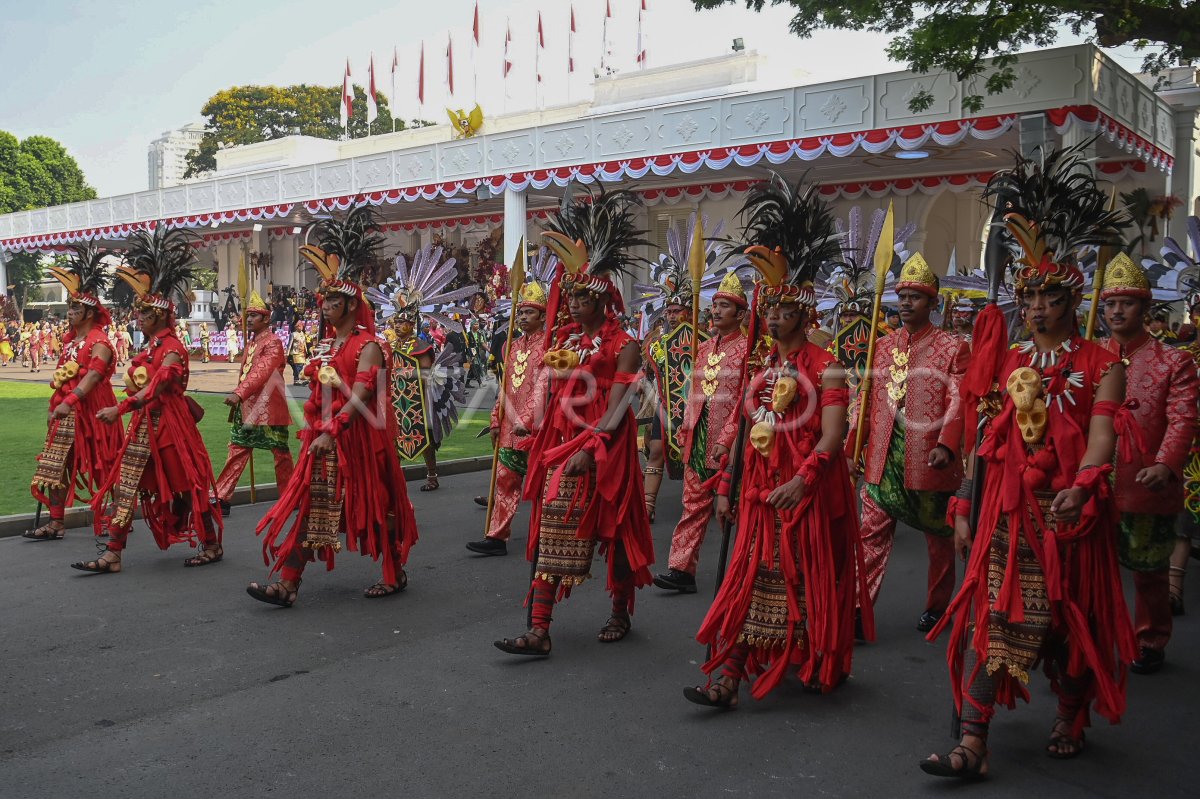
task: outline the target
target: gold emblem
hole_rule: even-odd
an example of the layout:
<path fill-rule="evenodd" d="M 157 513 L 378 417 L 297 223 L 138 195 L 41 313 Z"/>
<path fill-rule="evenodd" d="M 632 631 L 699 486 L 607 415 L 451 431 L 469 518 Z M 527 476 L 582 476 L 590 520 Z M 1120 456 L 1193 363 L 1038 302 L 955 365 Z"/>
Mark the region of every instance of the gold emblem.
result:
<path fill-rule="evenodd" d="M 906 395 L 907 389 L 906 383 L 908 373 L 909 353 L 901 351 L 894 347 L 891 352 L 894 363 L 889 367 L 890 381 L 887 387 L 888 396 L 895 403 L 901 402 Z"/>
<path fill-rule="evenodd" d="M 709 398 L 714 396 L 719 386 L 718 378 L 720 373 L 720 366 L 727 353 L 710 353 L 707 357 L 707 363 L 703 371 L 703 379 L 701 385 L 704 395 Z"/>

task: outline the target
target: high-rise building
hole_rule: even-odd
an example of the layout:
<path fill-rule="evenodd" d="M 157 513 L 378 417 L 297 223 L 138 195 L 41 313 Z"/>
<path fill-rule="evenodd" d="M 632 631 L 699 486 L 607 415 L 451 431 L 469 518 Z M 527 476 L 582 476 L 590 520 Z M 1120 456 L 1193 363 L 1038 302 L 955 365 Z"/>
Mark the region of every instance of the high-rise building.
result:
<path fill-rule="evenodd" d="M 166 131 L 161 137 L 150 144 L 148 152 L 148 188 L 152 190 L 180 184 L 184 179 L 187 153 L 198 147 L 204 132 L 204 125 L 200 123 L 190 123 L 176 130 Z"/>

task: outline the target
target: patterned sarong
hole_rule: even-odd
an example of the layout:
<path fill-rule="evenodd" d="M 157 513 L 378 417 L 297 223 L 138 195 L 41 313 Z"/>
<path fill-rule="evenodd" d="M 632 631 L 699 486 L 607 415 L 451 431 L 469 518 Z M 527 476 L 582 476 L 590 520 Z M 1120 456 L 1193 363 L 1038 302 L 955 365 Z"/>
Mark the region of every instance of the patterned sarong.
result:
<path fill-rule="evenodd" d="M 68 463 L 74 443 L 76 431 L 76 411 L 72 410 L 66 417 L 54 421 L 48 432 L 44 448 L 37 458 L 37 467 L 32 482 L 34 488 L 40 490 L 50 490 L 66 488 L 67 482 L 71 477 Z"/>
<path fill-rule="evenodd" d="M 709 408 L 707 402 L 702 409 L 692 433 L 692 444 L 688 464 L 702 481 L 707 481 L 712 477 L 713 471 L 708 468 L 707 459 L 708 420 Z"/>
<path fill-rule="evenodd" d="M 772 561 L 770 567 L 759 564 L 754 579 L 749 608 L 738 640 L 756 648 L 769 649 L 783 648 L 787 643 L 789 620 L 789 608 L 787 587 L 784 573 L 780 565 L 779 540 L 781 532 L 781 519 L 776 513 Z M 807 612 L 804 587 L 801 583 L 796 588 L 796 599 L 803 621 Z M 805 640 L 805 623 L 795 624 L 794 636 L 797 647 L 803 649 Z M 796 574 L 802 573 L 797 564 Z"/>
<path fill-rule="evenodd" d="M 528 469 L 528 452 L 521 450 L 501 447 L 498 453 L 499 462 L 505 467 L 511 471 L 524 477 L 527 473 Z"/>
<path fill-rule="evenodd" d="M 336 491 L 338 472 L 336 450 L 315 458 L 312 467 L 308 512 L 303 521 L 304 526 L 300 534 L 302 548 L 316 552 L 328 548 L 338 553 L 343 548 L 338 536 L 341 525 L 342 509 Z"/>
<path fill-rule="evenodd" d="M 234 407 L 231 416 L 231 444 L 245 448 L 279 451 L 289 451 L 289 430 L 288 426 L 260 425 L 244 425 L 242 421 L 241 407 Z"/>
<path fill-rule="evenodd" d="M 139 422 L 134 429 L 128 432 L 128 441 L 119 466 L 119 478 L 113 494 L 113 503 L 114 511 L 110 521 L 110 526 L 120 529 L 127 529 L 131 526 L 140 491 L 140 486 L 145 468 L 150 458 L 149 433 L 151 422 L 157 422 L 158 411 L 143 413 Z"/>
<path fill-rule="evenodd" d="M 539 531 L 535 576 L 553 584 L 557 583 L 568 587 L 580 584 L 591 577 L 590 571 L 596 542 L 594 538 L 578 538 L 580 521 L 586 508 L 586 502 L 575 496 L 581 481 L 585 481 L 586 491 L 579 492 L 589 499 L 595 492 L 595 473 L 591 472 L 585 477 L 563 476 L 560 481 L 558 496 L 550 497 L 546 494 L 556 467 L 547 467 L 546 487 L 543 492 Z"/>
<path fill-rule="evenodd" d="M 901 416 L 897 414 L 879 485 L 866 484 L 866 491 L 872 501 L 894 519 L 929 534 L 944 537 L 953 536 L 953 529 L 946 522 L 947 505 L 952 494 L 948 492 L 918 491 L 904 488 L 905 466 L 905 426 Z"/>
<path fill-rule="evenodd" d="M 1170 564 L 1170 557 L 1176 541 L 1176 515 L 1168 515 L 1141 513 L 1122 513 L 1120 523 L 1120 533 L 1118 537 L 1118 556 L 1122 565 L 1134 571 L 1149 572 L 1166 570 Z"/>

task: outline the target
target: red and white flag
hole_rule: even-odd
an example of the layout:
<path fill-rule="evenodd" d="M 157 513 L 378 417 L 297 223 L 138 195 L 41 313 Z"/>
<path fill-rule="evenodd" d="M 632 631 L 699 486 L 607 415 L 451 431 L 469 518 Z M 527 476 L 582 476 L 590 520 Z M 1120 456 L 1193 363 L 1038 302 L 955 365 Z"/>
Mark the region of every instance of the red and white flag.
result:
<path fill-rule="evenodd" d="M 503 70 L 502 77 L 506 82 L 513 65 L 510 56 L 510 50 L 512 38 L 510 22 L 506 19 L 506 33 L 504 45 L 503 64 Z"/>
<path fill-rule="evenodd" d="M 570 22 L 568 40 L 568 74 L 575 72 L 575 63 L 573 55 L 574 49 L 574 42 L 576 30 L 576 24 L 575 19 L 573 2 L 570 6 Z"/>
<path fill-rule="evenodd" d="M 474 9 L 473 24 L 472 28 L 473 32 L 474 47 L 479 48 L 481 41 L 481 33 L 478 0 L 476 1 Z"/>
<path fill-rule="evenodd" d="M 452 42 L 452 37 L 449 31 L 447 37 L 446 60 L 446 77 L 447 99 L 450 100 L 454 94 L 454 72 Z"/>
<path fill-rule="evenodd" d="M 348 58 L 347 60 L 344 75 L 341 101 L 340 108 L 340 121 L 343 128 L 347 129 L 353 110 L 353 92 L 351 80 L 351 70 Z"/>
<path fill-rule="evenodd" d="M 419 108 L 423 111 L 425 102 L 425 66 L 424 43 L 423 40 L 421 44 L 417 84 L 417 96 Z"/>
<path fill-rule="evenodd" d="M 541 12 L 539 10 L 538 14 L 537 37 L 537 44 L 535 54 L 536 80 L 538 84 L 542 84 L 543 78 L 540 67 L 540 63 L 544 52 L 545 45 L 543 25 Z"/>
<path fill-rule="evenodd" d="M 472 30 L 471 62 L 470 67 L 472 76 L 473 92 L 477 100 L 478 96 L 478 52 L 481 40 L 481 33 L 478 0 L 476 0 L 474 10 Z"/>
<path fill-rule="evenodd" d="M 602 71 L 607 71 L 612 54 L 611 46 L 608 33 L 609 21 L 613 17 L 611 5 L 611 0 L 606 0 L 606 10 L 602 30 L 602 46 L 600 67 Z"/>
<path fill-rule="evenodd" d="M 398 51 L 394 45 L 393 56 L 390 72 L 390 84 L 391 92 L 389 100 L 393 108 L 392 114 L 393 120 L 393 133 L 395 129 L 396 111 L 398 104 L 396 89 L 396 80 L 398 72 Z"/>
<path fill-rule="evenodd" d="M 378 118 L 378 106 L 373 51 L 370 56 L 368 75 L 367 100 L 367 118 L 368 126 Z"/>
<path fill-rule="evenodd" d="M 648 11 L 647 0 L 640 0 L 637 23 L 637 49 L 636 62 L 639 69 L 645 69 L 647 65 L 647 49 L 643 30 L 644 18 L 645 13 Z"/>

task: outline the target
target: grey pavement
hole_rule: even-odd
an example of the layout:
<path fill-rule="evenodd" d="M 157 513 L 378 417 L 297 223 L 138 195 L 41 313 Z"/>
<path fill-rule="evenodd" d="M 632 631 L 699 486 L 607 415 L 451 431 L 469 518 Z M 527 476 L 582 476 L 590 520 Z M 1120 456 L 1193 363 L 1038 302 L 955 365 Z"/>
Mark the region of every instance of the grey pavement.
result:
<path fill-rule="evenodd" d="M 310 566 L 296 607 L 281 610 L 249 599 L 244 585 L 267 576 L 253 528 L 264 506 L 235 508 L 226 530 L 226 561 L 203 569 L 182 569 L 183 549 L 160 553 L 138 522 L 120 575 L 87 576 L 67 568 L 71 561 L 93 557 L 93 541 L 79 530 L 59 544 L 0 539 L 0 601 L 5 609 L 0 648 L 0 797 L 457 796 L 683 797 L 910 796 L 1089 796 L 1189 796 L 1197 725 L 1197 616 L 1180 619 L 1163 673 L 1131 679 L 1129 713 L 1119 727 L 1098 721 L 1080 758 L 1060 763 L 1043 754 L 1055 705 L 1043 678 L 1035 678 L 1032 705 L 1000 712 L 990 740 L 992 778 L 969 788 L 922 775 L 917 760 L 951 745 L 944 644 L 926 644 L 914 629 L 923 595 L 925 545 L 913 531 L 901 531 L 879 607 L 879 641 L 856 649 L 854 677 L 834 694 L 813 697 L 789 681 L 760 703 L 742 692 L 740 708 L 722 713 L 686 703 L 680 689 L 703 680 L 698 665 L 705 653 L 693 638 L 711 594 L 719 537 L 713 529 L 701 555 L 701 594 L 677 597 L 649 587 L 639 593 L 632 634 L 619 644 L 600 644 L 594 639 L 609 610 L 602 579 L 587 582 L 555 610 L 552 658 L 531 662 L 496 651 L 491 641 L 523 631 L 527 580 L 523 511 L 507 558 L 473 558 L 463 543 L 480 536 L 484 512 L 470 501 L 488 485 L 486 472 L 445 479 L 439 493 L 412 492 L 422 535 L 409 564 L 410 586 L 403 595 L 369 602 L 360 594 L 379 574 L 370 560 L 342 552 L 332 573 Z M 659 559 L 665 561 L 680 485 L 666 483 L 654 532 Z M 1187 600 L 1200 616 L 1200 569 L 1193 569 Z"/>

